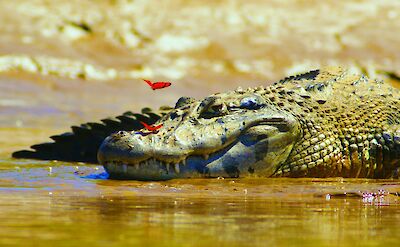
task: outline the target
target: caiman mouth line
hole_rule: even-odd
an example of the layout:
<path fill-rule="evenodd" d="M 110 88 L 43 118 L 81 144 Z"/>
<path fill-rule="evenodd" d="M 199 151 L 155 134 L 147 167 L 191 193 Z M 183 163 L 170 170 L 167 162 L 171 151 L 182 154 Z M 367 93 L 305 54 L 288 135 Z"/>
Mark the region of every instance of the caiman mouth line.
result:
<path fill-rule="evenodd" d="M 228 145 L 223 148 L 212 153 L 200 155 L 188 155 L 183 159 L 177 162 L 169 162 L 165 161 L 155 158 L 150 158 L 146 160 L 142 161 L 138 163 L 132 163 L 120 161 L 107 161 L 103 163 L 107 166 L 120 166 L 125 174 L 127 171 L 129 166 L 133 167 L 137 170 L 148 167 L 152 165 L 158 165 L 164 168 L 168 175 L 173 170 L 178 175 L 181 171 L 182 167 L 186 166 L 187 160 L 191 158 L 196 158 L 201 159 L 204 163 L 204 167 L 216 158 L 218 153 L 225 153 L 229 151 L 234 145 L 238 143 L 238 141 L 234 141 Z"/>
<path fill-rule="evenodd" d="M 201 159 L 202 165 L 204 169 L 207 165 L 220 157 L 224 154 L 231 150 L 239 141 L 240 137 L 248 133 L 250 129 L 261 126 L 270 126 L 272 130 L 276 129 L 280 132 L 286 132 L 288 129 L 280 127 L 288 124 L 281 118 L 273 118 L 275 119 L 262 120 L 253 124 L 249 126 L 237 137 L 233 139 L 234 141 L 226 145 L 222 148 L 214 152 L 209 153 L 205 154 L 200 154 L 194 153 L 187 155 L 182 159 L 176 162 L 172 161 L 165 161 L 154 157 L 138 162 L 117 161 L 113 160 L 104 162 L 104 166 L 105 165 L 111 168 L 114 167 L 118 169 L 118 166 L 125 173 L 127 173 L 129 167 L 134 167 L 138 172 L 141 169 L 154 165 L 161 167 L 165 170 L 168 174 L 173 171 L 178 175 L 186 165 L 187 161 L 192 158 Z M 270 137 L 270 135 L 263 135 L 261 139 L 257 140 L 253 145 Z"/>

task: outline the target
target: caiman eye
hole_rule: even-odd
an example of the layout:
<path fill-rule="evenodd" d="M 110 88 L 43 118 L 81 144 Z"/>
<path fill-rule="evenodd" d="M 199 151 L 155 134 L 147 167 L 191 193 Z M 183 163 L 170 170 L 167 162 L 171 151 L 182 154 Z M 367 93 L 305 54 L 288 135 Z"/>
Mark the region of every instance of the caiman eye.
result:
<path fill-rule="evenodd" d="M 220 116 L 225 115 L 226 111 L 226 108 L 225 104 L 218 102 L 217 98 L 213 97 L 208 97 L 210 98 L 207 98 L 200 104 L 199 109 L 199 118 L 209 119 L 212 118 Z"/>
<path fill-rule="evenodd" d="M 203 118 L 208 119 L 224 115 L 225 111 L 225 108 L 223 104 L 218 104 L 216 105 L 212 105 L 208 107 L 208 108 L 201 112 L 200 116 L 199 117 Z"/>
<path fill-rule="evenodd" d="M 254 109 L 258 109 L 263 106 L 263 104 L 259 102 L 259 99 L 255 97 L 246 97 L 248 98 L 243 98 L 240 103 L 240 108 L 248 109 L 250 110 Z"/>

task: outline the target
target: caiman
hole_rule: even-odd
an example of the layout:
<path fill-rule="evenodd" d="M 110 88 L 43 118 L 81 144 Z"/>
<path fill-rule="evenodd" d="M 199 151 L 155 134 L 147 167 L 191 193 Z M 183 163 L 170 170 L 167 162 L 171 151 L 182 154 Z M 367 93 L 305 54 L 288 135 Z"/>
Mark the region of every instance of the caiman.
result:
<path fill-rule="evenodd" d="M 115 118 L 102 119 L 100 123 L 89 123 L 72 127 L 72 132 L 51 137 L 55 142 L 34 145 L 32 151 L 17 151 L 12 156 L 20 158 L 54 159 L 72 161 L 99 162 L 113 179 L 160 180 L 179 178 L 211 177 L 322 177 L 385 178 L 397 177 L 400 165 L 400 95 L 399 90 L 380 80 L 372 80 L 363 75 L 356 75 L 340 68 L 335 67 L 315 70 L 302 74 L 288 77 L 267 87 L 258 87 L 213 94 L 201 100 L 185 97 L 179 99 L 174 108 L 164 108 L 159 111 L 154 112 L 147 108 L 140 115 L 129 112 Z M 157 131 L 147 131 L 139 121 L 163 126 Z"/>

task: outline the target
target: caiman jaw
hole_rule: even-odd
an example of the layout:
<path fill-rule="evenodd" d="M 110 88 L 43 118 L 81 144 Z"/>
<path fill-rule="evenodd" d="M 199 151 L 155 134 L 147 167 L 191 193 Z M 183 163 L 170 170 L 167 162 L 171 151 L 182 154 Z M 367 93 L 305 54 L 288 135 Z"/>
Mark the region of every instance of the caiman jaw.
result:
<path fill-rule="evenodd" d="M 144 136 L 139 132 L 127 132 L 121 131 L 114 134 L 105 139 L 98 152 L 98 160 L 105 168 L 111 178 L 145 180 L 164 180 L 176 178 L 201 177 L 237 177 L 241 174 L 253 173 L 256 168 L 258 174 L 269 176 L 276 170 L 275 164 L 266 164 L 265 156 L 271 155 L 278 158 L 282 155 L 286 157 L 290 151 L 295 138 L 297 138 L 297 133 L 293 133 L 293 123 L 288 124 L 288 118 L 269 117 L 271 118 L 262 118 L 247 124 L 241 122 L 234 126 L 235 131 L 223 134 L 215 148 L 211 147 L 203 148 L 187 147 L 179 141 L 179 131 L 175 132 L 174 138 L 166 143 L 172 142 L 172 145 L 157 145 L 157 143 L 164 142 L 157 133 Z M 265 165 L 270 166 L 264 170 Z"/>

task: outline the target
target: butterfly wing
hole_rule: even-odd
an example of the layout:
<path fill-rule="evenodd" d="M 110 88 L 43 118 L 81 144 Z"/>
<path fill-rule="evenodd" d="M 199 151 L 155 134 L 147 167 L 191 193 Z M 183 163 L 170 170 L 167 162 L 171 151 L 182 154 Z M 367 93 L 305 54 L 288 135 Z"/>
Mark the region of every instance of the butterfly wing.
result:
<path fill-rule="evenodd" d="M 169 82 L 157 82 L 153 84 L 153 88 L 156 89 L 161 89 L 169 86 L 172 84 Z"/>
<path fill-rule="evenodd" d="M 149 86 L 153 88 L 154 83 L 153 83 L 149 80 L 143 79 L 143 81 L 145 81 Z"/>

